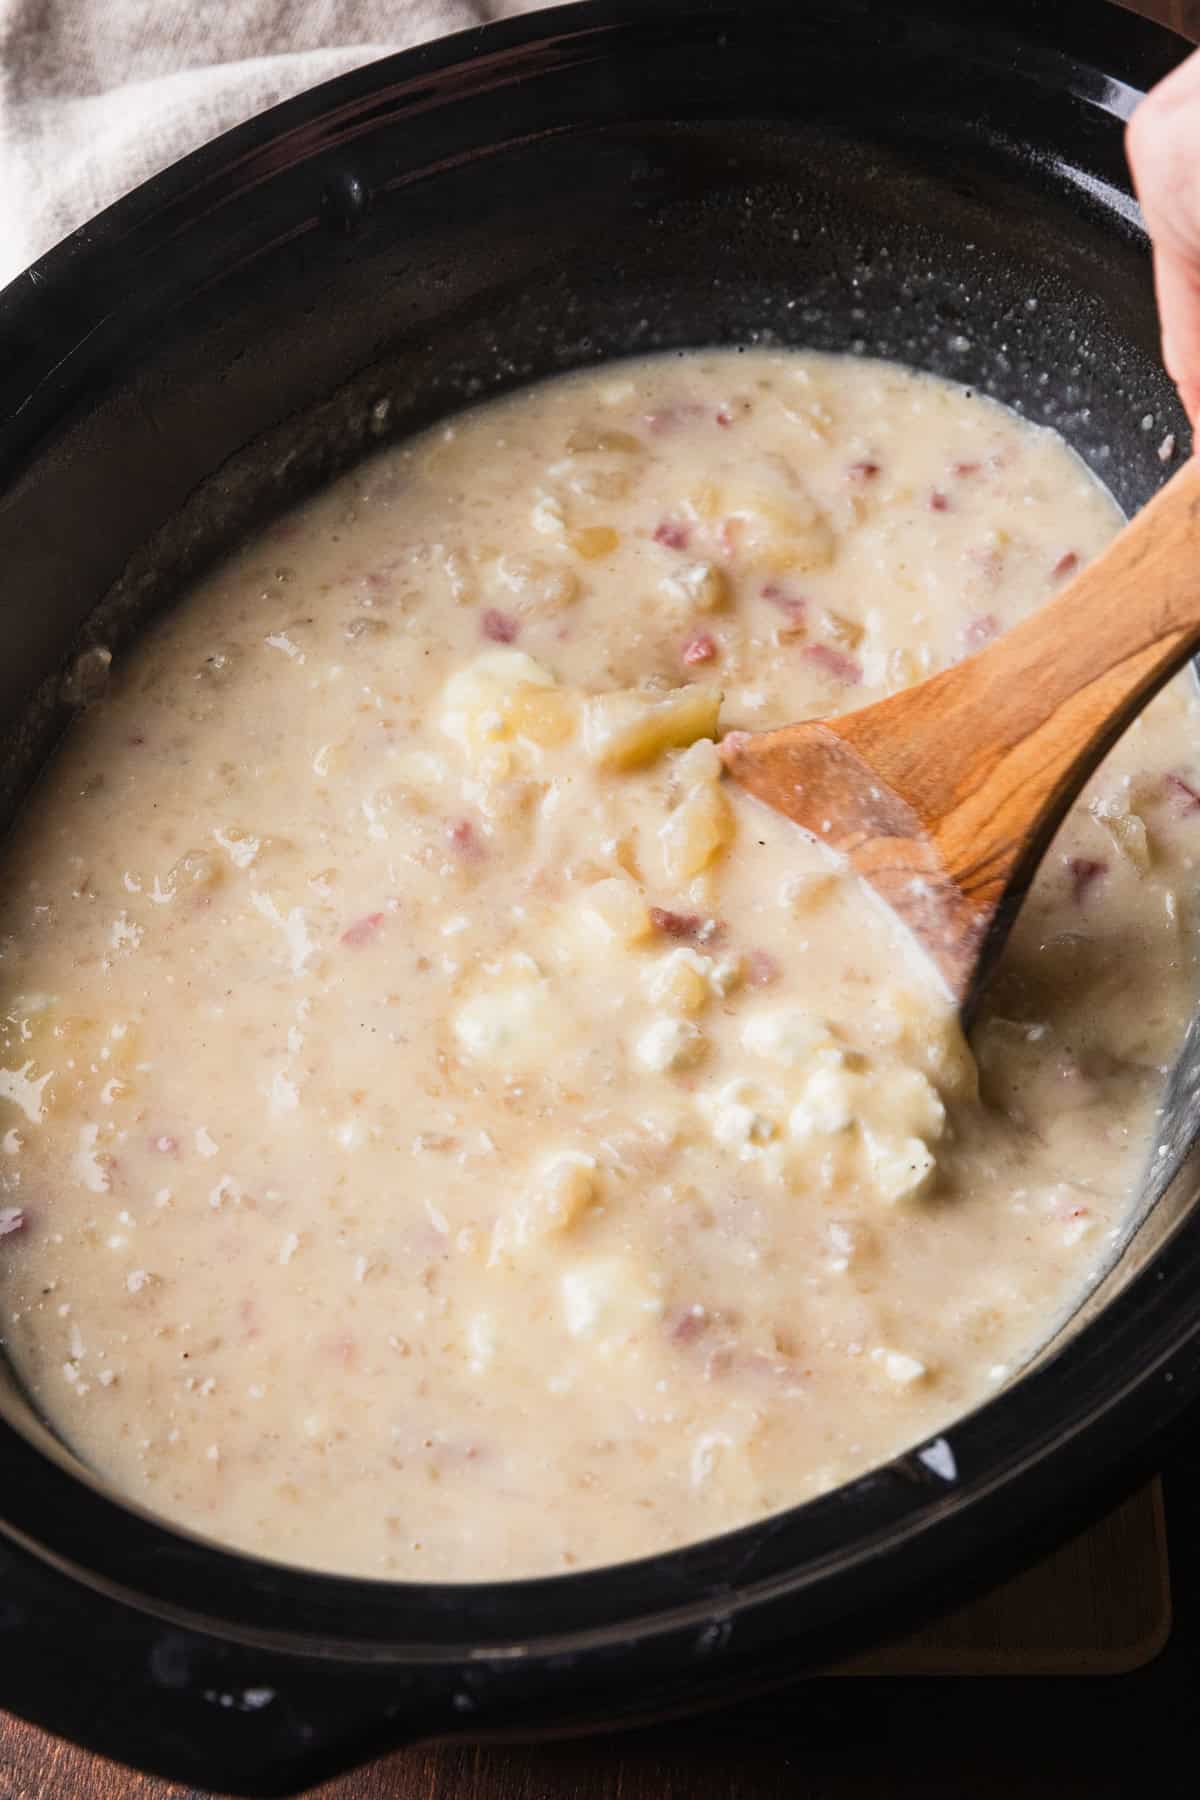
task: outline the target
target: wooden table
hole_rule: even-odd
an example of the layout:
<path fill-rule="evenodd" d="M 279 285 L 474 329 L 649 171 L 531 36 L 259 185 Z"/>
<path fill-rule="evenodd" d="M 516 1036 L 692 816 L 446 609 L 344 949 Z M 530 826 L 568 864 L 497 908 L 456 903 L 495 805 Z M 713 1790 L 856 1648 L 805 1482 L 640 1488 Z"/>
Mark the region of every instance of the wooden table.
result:
<path fill-rule="evenodd" d="M 1130 8 L 1169 26 L 1181 34 L 1200 42 L 1200 0 L 1121 0 Z"/>

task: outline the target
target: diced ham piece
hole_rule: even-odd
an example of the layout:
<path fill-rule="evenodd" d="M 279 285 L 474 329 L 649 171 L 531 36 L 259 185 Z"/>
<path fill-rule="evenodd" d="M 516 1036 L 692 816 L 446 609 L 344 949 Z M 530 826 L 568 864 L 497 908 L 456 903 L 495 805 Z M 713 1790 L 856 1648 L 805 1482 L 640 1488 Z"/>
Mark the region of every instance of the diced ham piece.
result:
<path fill-rule="evenodd" d="M 351 1371 L 359 1360 L 360 1347 L 357 1339 L 347 1331 L 322 1341 L 321 1348 L 327 1358 L 335 1362 L 346 1371 Z"/>
<path fill-rule="evenodd" d="M 1078 566 L 1080 559 L 1078 553 L 1074 551 L 1068 551 L 1061 556 L 1055 564 L 1052 573 L 1053 579 L 1060 580 L 1073 573 Z"/>
<path fill-rule="evenodd" d="M 9 1235 L 20 1231 L 25 1228 L 27 1221 L 24 1209 L 16 1206 L 0 1207 L 0 1236 Z"/>
<path fill-rule="evenodd" d="M 659 907 L 651 907 L 651 920 L 655 929 L 669 936 L 685 939 L 696 937 L 703 922 L 702 914 L 682 914 Z"/>
<path fill-rule="evenodd" d="M 964 625 L 962 632 L 963 643 L 968 652 L 976 651 L 996 637 L 999 630 L 998 621 L 992 613 L 976 615 Z"/>
<path fill-rule="evenodd" d="M 808 602 L 803 596 L 790 593 L 778 583 L 771 582 L 764 585 L 760 591 L 761 597 L 778 610 L 787 615 L 793 629 L 798 631 L 803 625 L 806 617 Z"/>
<path fill-rule="evenodd" d="M 846 685 L 858 685 L 862 679 L 862 667 L 857 659 L 831 646 L 824 644 L 805 645 L 801 653 L 804 657 L 832 679 Z"/>
<path fill-rule="evenodd" d="M 511 644 L 516 640 L 520 629 L 519 621 L 511 615 L 494 608 L 487 608 L 481 616 L 481 630 L 484 637 L 493 642 L 501 644 Z"/>
<path fill-rule="evenodd" d="M 978 461 L 957 461 L 952 465 L 951 472 L 956 478 L 966 478 L 977 474 L 982 466 Z"/>
<path fill-rule="evenodd" d="M 1067 859 L 1067 868 L 1072 884 L 1072 897 L 1075 904 L 1082 906 L 1089 891 L 1095 882 L 1107 872 L 1108 865 L 1104 862 L 1088 858 L 1072 857 Z"/>
<path fill-rule="evenodd" d="M 668 1317 L 666 1322 L 670 1341 L 676 1344 L 686 1344 L 694 1342 L 706 1332 L 709 1326 L 709 1317 L 703 1305 L 696 1304 L 684 1308 Z"/>
<path fill-rule="evenodd" d="M 929 503 L 930 509 L 936 512 L 944 512 L 951 509 L 951 503 L 949 497 L 943 492 L 935 489 L 930 496 Z"/>
<path fill-rule="evenodd" d="M 1177 774 L 1168 772 L 1163 779 L 1172 796 L 1181 804 L 1180 809 L 1185 815 L 1200 810 L 1200 791 L 1185 779 Z"/>
<path fill-rule="evenodd" d="M 760 949 L 754 949 L 748 955 L 746 961 L 746 978 L 751 984 L 761 986 L 771 984 L 779 978 L 781 971 L 778 961 L 769 953 Z"/>
<path fill-rule="evenodd" d="M 760 590 L 761 597 L 769 603 L 788 612 L 806 609 L 807 601 L 804 597 L 791 593 L 779 583 L 767 582 Z"/>
<path fill-rule="evenodd" d="M 722 933 L 723 927 L 719 921 L 699 914 L 683 914 L 659 907 L 651 907 L 650 912 L 651 921 L 655 929 L 670 937 L 690 942 L 710 943 L 716 941 Z"/>
<path fill-rule="evenodd" d="M 704 1377 L 706 1381 L 718 1380 L 732 1372 L 734 1365 L 734 1355 L 732 1347 L 727 1344 L 719 1344 L 709 1351 L 705 1359 L 704 1370 Z"/>
<path fill-rule="evenodd" d="M 881 465 L 874 461 L 865 459 L 857 461 L 849 466 L 848 475 L 853 482 L 860 485 L 864 484 L 877 478 L 881 472 Z"/>
<path fill-rule="evenodd" d="M 340 941 L 350 947 L 359 948 L 371 941 L 384 917 L 384 913 L 380 911 L 365 915 L 350 925 L 341 935 Z"/>
<path fill-rule="evenodd" d="M 688 422 L 704 416 L 706 408 L 695 402 L 678 402 L 645 414 L 644 423 L 650 432 L 656 434 L 673 431 Z"/>
<path fill-rule="evenodd" d="M 666 517 L 659 524 L 654 533 L 654 541 L 670 548 L 681 551 L 687 549 L 690 538 L 690 529 L 684 522 Z"/>
<path fill-rule="evenodd" d="M 457 854 L 469 861 L 478 861 L 484 856 L 484 850 L 474 826 L 470 820 L 462 819 L 447 827 L 447 834 L 451 845 Z"/>
<path fill-rule="evenodd" d="M 688 665 L 704 664 L 715 659 L 718 652 L 716 641 L 710 634 L 701 633 L 691 638 L 685 643 L 682 654 L 683 662 Z"/>
<path fill-rule="evenodd" d="M 733 423 L 733 415 L 727 407 L 722 407 L 715 413 L 715 418 L 717 425 L 723 428 L 729 428 Z"/>
<path fill-rule="evenodd" d="M 363 584 L 372 596 L 384 595 L 392 589 L 395 583 L 395 573 L 398 563 L 393 563 L 367 571 L 362 578 Z"/>
<path fill-rule="evenodd" d="M 978 569 L 982 578 L 987 584 L 992 585 L 998 582 L 1003 572 L 1004 562 L 1003 552 L 995 546 L 978 546 L 969 551 L 970 559 Z"/>

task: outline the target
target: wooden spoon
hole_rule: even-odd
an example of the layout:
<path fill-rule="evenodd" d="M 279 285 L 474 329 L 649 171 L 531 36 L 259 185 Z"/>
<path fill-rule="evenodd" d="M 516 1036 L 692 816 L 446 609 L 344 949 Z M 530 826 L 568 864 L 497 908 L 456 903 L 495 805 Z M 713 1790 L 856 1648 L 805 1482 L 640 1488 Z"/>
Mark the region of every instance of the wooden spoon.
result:
<path fill-rule="evenodd" d="M 1057 827 L 1085 781 L 1148 700 L 1200 647 L 1200 459 L 1192 458 L 1090 565 L 1044 606 L 973 657 L 878 703 L 847 714 L 758 733 L 730 732 L 720 746 L 726 769 L 743 786 L 847 858 L 913 932 L 968 1017 Z"/>

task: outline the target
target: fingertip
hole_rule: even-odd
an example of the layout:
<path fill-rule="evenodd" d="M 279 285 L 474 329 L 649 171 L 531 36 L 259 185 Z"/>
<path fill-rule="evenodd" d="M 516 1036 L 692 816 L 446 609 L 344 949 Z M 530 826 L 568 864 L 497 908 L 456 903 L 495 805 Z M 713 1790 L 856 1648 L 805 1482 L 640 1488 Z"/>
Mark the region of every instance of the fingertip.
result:
<path fill-rule="evenodd" d="M 1192 427 L 1194 449 L 1200 434 L 1200 376 L 1193 380 L 1184 381 L 1179 384 L 1179 391 L 1182 404 Z"/>

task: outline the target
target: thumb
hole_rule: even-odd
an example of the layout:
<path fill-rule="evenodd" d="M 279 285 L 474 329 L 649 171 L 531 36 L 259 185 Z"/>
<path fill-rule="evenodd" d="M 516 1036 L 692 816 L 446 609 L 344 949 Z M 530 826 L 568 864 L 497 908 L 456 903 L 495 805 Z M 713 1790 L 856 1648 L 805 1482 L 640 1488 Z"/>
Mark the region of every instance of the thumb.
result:
<path fill-rule="evenodd" d="M 1127 131 L 1127 151 L 1134 183 L 1154 246 L 1156 287 L 1162 330 L 1164 359 L 1194 425 L 1200 420 L 1200 55 L 1198 51 L 1158 85 L 1134 112 Z"/>

